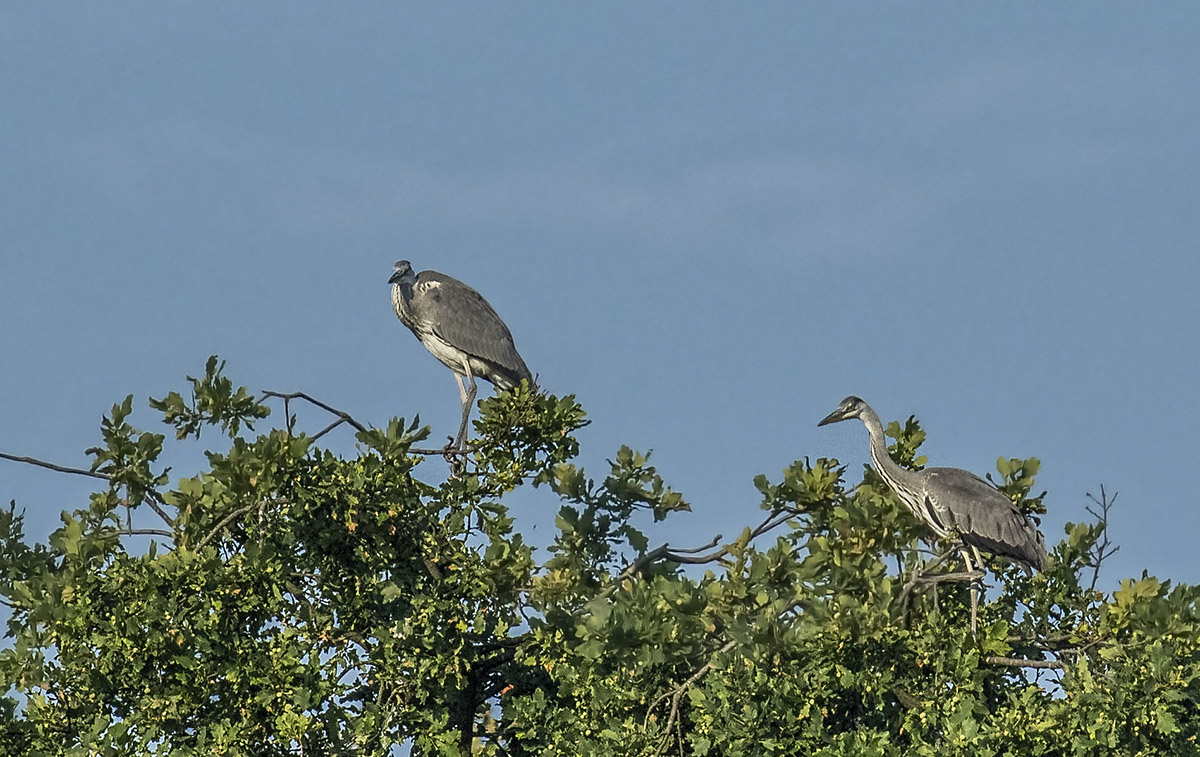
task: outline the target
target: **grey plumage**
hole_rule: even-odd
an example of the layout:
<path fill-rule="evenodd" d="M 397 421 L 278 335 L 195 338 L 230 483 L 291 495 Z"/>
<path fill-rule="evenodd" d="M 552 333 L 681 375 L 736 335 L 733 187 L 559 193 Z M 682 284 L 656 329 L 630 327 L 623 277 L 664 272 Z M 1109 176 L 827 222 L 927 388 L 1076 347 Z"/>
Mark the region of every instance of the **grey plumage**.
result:
<path fill-rule="evenodd" d="M 1019 511 L 1008 497 L 986 481 L 965 470 L 949 468 L 931 468 L 921 472 L 926 478 L 925 495 L 936 511 L 945 512 L 950 520 L 951 533 L 959 536 L 964 543 L 990 553 L 1007 557 L 1026 567 L 1040 571 L 1045 569 L 1047 557 L 1042 536 L 1027 517 Z"/>
<path fill-rule="evenodd" d="M 511 389 L 525 379 L 533 386 L 534 378 L 517 351 L 509 329 L 486 300 L 474 289 L 458 280 L 435 271 L 414 272 L 408 260 L 397 261 L 389 281 L 392 285 L 391 298 L 395 314 L 436 358 L 454 372 L 459 385 L 464 414 L 455 445 L 461 447 L 465 439 L 467 422 L 476 391 L 475 377 L 484 378 L 503 390 Z M 467 388 L 463 384 L 463 377 L 467 378 Z"/>
<path fill-rule="evenodd" d="M 979 549 L 1011 559 L 1028 569 L 1045 570 L 1047 559 L 1043 537 L 1033 524 L 1006 495 L 984 480 L 967 471 L 953 468 L 930 468 L 920 471 L 908 471 L 890 459 L 882 425 L 876 413 L 860 398 L 852 396 L 845 398 L 836 410 L 820 422 L 819 426 L 852 418 L 861 418 L 869 431 L 871 457 L 875 468 L 902 501 L 939 539 L 959 539 L 978 553 Z"/>

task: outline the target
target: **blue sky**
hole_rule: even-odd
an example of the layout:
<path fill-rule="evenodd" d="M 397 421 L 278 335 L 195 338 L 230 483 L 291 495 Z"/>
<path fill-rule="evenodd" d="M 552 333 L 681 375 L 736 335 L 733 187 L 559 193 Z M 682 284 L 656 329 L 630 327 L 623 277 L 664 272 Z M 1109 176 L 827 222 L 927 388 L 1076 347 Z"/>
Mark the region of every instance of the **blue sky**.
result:
<path fill-rule="evenodd" d="M 856 472 L 866 460 L 866 433 L 859 425 L 815 426 L 848 393 L 865 397 L 887 421 L 916 414 L 927 430 L 930 463 L 990 472 L 998 455 L 1042 458 L 1048 541 L 1056 542 L 1102 484 L 1120 494 L 1111 533 L 1121 547 L 1105 574 L 1110 586 L 1145 569 L 1164 578 L 1198 582 L 1196 468 L 1200 173 L 1200 7 L 1192 3 L 1118 4 L 973 3 L 327 4 L 273 3 L 6 5 L 0 12 L 0 356 L 0 450 L 85 467 L 102 412 L 132 391 L 141 405 L 138 424 L 158 428 L 143 400 L 183 386 L 213 352 L 228 360 L 227 374 L 254 389 L 304 390 L 375 425 L 419 413 L 440 439 L 456 430 L 459 394 L 452 378 L 391 315 L 386 281 L 396 258 L 458 277 L 483 292 L 509 324 L 522 355 L 552 393 L 576 394 L 590 414 L 582 460 L 598 476 L 619 444 L 651 450 L 662 474 L 694 503 L 695 512 L 656 529 L 653 539 L 689 547 L 759 520 L 754 474 L 773 476 L 797 457 L 837 456 Z M 31 533 L 47 534 L 62 509 L 84 506 L 91 482 L 0 462 L 0 498 L 26 508 Z M 556 504 L 538 491 L 514 499 L 519 526 L 544 543 Z M 190 474 L 200 458 L 198 448 L 171 453 L 177 474 Z M 444 464 L 429 462 L 426 477 L 445 476 Z"/>

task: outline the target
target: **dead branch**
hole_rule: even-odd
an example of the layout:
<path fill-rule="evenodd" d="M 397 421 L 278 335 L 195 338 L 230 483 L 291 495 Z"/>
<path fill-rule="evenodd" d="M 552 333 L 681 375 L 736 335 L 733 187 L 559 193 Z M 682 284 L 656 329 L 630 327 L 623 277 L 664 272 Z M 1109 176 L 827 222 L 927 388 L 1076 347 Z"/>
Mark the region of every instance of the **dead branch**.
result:
<path fill-rule="evenodd" d="M 1100 485 L 1100 498 L 1096 497 L 1089 492 L 1085 495 L 1100 508 L 1098 512 L 1089 505 L 1085 506 L 1086 511 L 1095 518 L 1104 528 L 1098 541 L 1089 550 L 1088 555 L 1093 571 L 1088 593 L 1094 595 L 1103 561 L 1119 551 L 1119 546 L 1113 544 L 1108 535 L 1108 524 L 1109 512 L 1114 505 L 1119 493 L 1115 493 L 1109 498 L 1103 484 Z"/>

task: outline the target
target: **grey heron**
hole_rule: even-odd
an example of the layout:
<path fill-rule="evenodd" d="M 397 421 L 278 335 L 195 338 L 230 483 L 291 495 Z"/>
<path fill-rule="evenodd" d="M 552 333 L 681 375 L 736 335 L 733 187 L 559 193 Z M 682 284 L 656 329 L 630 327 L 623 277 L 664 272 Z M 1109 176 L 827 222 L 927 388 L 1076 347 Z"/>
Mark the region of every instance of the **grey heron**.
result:
<path fill-rule="evenodd" d="M 961 541 L 964 546 L 961 552 L 969 574 L 974 571 L 970 555 L 964 547 L 970 547 L 981 572 L 984 568 L 980 550 L 1012 559 L 1027 571 L 1046 569 L 1047 556 L 1042 535 L 1033 524 L 1006 495 L 991 484 L 966 470 L 936 467 L 911 472 L 889 458 L 883 426 L 876 412 L 860 398 L 851 396 L 844 399 L 834 411 L 819 422 L 818 427 L 853 418 L 862 419 L 869 433 L 871 459 L 876 470 L 907 508 L 940 539 Z M 972 631 L 975 625 L 976 589 L 972 587 Z"/>
<path fill-rule="evenodd" d="M 461 449 L 465 441 L 469 416 L 477 392 L 476 377 L 484 378 L 502 390 L 512 389 L 524 379 L 534 385 L 533 377 L 517 350 L 509 329 L 486 300 L 476 290 L 456 279 L 430 269 L 416 274 L 408 260 L 396 261 L 390 279 L 392 308 L 399 319 L 438 360 L 454 372 L 460 391 L 462 418 L 454 446 Z"/>

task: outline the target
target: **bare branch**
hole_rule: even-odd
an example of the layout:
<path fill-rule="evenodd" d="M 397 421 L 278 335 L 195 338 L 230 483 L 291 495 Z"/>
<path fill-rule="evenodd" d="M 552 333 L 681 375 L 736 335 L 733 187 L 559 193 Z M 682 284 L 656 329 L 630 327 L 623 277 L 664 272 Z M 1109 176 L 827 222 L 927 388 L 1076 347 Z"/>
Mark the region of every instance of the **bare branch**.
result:
<path fill-rule="evenodd" d="M 728 548 L 722 548 L 714 552 L 700 556 L 691 556 L 670 551 L 666 553 L 666 558 L 677 563 L 686 564 L 699 565 L 717 561 L 729 553 Z"/>
<path fill-rule="evenodd" d="M 348 414 L 312 397 L 304 392 L 282 393 L 269 390 L 263 390 L 263 398 L 278 398 L 287 401 L 294 399 L 302 399 L 338 417 L 339 421 L 348 423 L 360 432 L 364 432 L 368 429 Z"/>
<path fill-rule="evenodd" d="M 1108 535 L 1108 524 L 1109 512 L 1115 503 L 1119 493 L 1115 493 L 1109 498 L 1103 484 L 1100 485 L 1100 498 L 1096 497 L 1089 492 L 1085 495 L 1100 508 L 1098 512 L 1090 506 L 1085 506 L 1086 511 L 1097 519 L 1098 523 L 1104 526 L 1100 538 L 1089 550 L 1088 555 L 1093 571 L 1092 577 L 1089 587 L 1089 594 L 1094 595 L 1102 563 L 1118 551 L 1120 546 L 1113 545 Z"/>
<path fill-rule="evenodd" d="M 594 599 L 601 600 L 611 596 L 622 583 L 642 569 L 647 564 L 667 554 L 669 546 L 665 543 L 660 546 L 646 553 L 632 562 L 603 590 Z"/>
<path fill-rule="evenodd" d="M 289 436 L 294 436 L 295 417 L 290 412 L 290 398 L 283 398 L 284 408 L 284 412 L 286 429 Z"/>
<path fill-rule="evenodd" d="M 482 651 L 490 651 L 498 649 L 514 648 L 519 646 L 523 643 L 528 640 L 530 631 L 516 636 L 481 642 L 475 647 Z"/>
<path fill-rule="evenodd" d="M 173 519 L 169 517 L 163 507 L 166 506 L 166 502 L 158 492 L 152 489 L 146 489 L 148 497 L 144 502 L 169 526 L 175 526 Z"/>
<path fill-rule="evenodd" d="M 653 561 L 663 558 L 682 564 L 697 565 L 715 562 L 730 554 L 730 547 L 726 546 L 704 555 L 694 556 L 698 553 L 716 546 L 724 536 L 719 533 L 707 544 L 698 547 L 673 550 L 665 543 L 636 559 L 595 598 L 602 599 L 612 595 L 624 580 L 631 577 Z M 774 511 L 749 533 L 751 540 L 774 529 L 799 513 L 788 509 L 787 511 Z"/>
<path fill-rule="evenodd" d="M 108 475 L 89 470 L 64 466 L 44 461 L 26 456 L 18 456 L 0 452 L 0 458 L 7 459 L 11 461 L 29 464 L 49 469 L 58 472 L 80 475 L 106 480 L 111 480 Z"/>
<path fill-rule="evenodd" d="M 489 658 L 478 660 L 473 664 L 470 671 L 473 676 L 479 677 L 515 659 L 517 650 L 513 647 L 501 649 L 495 656 Z"/>
<path fill-rule="evenodd" d="M 441 449 L 409 448 L 408 452 L 412 454 L 426 456 L 443 456 L 447 455 L 447 448 Z"/>
<path fill-rule="evenodd" d="M 707 549 L 711 549 L 718 544 L 723 537 L 723 534 L 717 534 L 710 542 L 700 547 L 666 551 L 665 556 L 669 560 L 683 564 L 703 564 L 717 560 L 729 552 L 728 548 L 724 547 L 710 554 L 697 557 L 692 556 Z M 663 548 L 667 549 L 667 544 L 663 544 Z"/>
<path fill-rule="evenodd" d="M 672 554 L 694 554 L 713 547 L 723 538 L 723 534 L 718 534 L 708 543 L 695 548 L 682 548 L 672 551 Z"/>
<path fill-rule="evenodd" d="M 319 432 L 312 436 L 311 440 L 315 442 L 317 440 L 340 425 L 348 421 L 344 418 L 338 418 L 332 422 Z M 293 430 L 289 427 L 289 434 Z"/>
<path fill-rule="evenodd" d="M 930 575 L 921 575 L 914 580 L 919 584 L 938 584 L 946 582 L 972 582 L 977 581 L 985 577 L 986 573 L 982 571 L 958 572 Z"/>
<path fill-rule="evenodd" d="M 90 470 L 60 465 L 26 456 L 18 456 L 0 452 L 0 458 L 16 462 L 28 464 L 59 472 L 85 476 L 111 482 L 112 478 L 106 474 Z M 156 490 L 147 488 L 146 492 L 147 498 L 143 501 L 163 520 L 166 525 L 174 526 L 174 523 L 163 508 L 167 504 Z"/>
<path fill-rule="evenodd" d="M 800 513 L 794 510 L 785 510 L 781 512 L 772 512 L 761 524 L 751 531 L 751 540 L 772 530 L 782 524 L 787 522 Z"/>
<path fill-rule="evenodd" d="M 717 561 L 730 554 L 731 550 L 729 546 L 725 546 L 711 553 L 697 557 L 687 556 L 714 547 L 724 536 L 719 533 L 709 544 L 696 548 L 665 552 L 667 559 L 684 564 L 705 564 Z M 791 510 L 780 512 L 774 511 L 756 527 L 750 531 L 749 537 L 750 541 L 774 529 L 791 519 L 799 513 Z"/>
<path fill-rule="evenodd" d="M 1063 670 L 1067 669 L 1067 664 L 1061 661 L 1055 660 L 1032 660 L 1019 658 L 996 656 L 990 656 L 983 659 L 985 663 L 992 665 L 1023 668 L 1044 669 L 1052 669 Z"/>
<path fill-rule="evenodd" d="M 719 533 L 710 543 L 694 548 L 684 548 L 677 551 L 671 551 L 667 542 L 647 552 L 632 562 L 602 591 L 597 595 L 596 599 L 604 599 L 613 594 L 622 582 L 639 572 L 643 567 L 660 558 L 665 558 L 678 563 L 697 564 L 711 561 L 710 557 L 698 558 L 687 556 L 714 547 L 722 537 Z"/>
<path fill-rule="evenodd" d="M 288 429 L 290 434 L 294 427 L 294 420 L 290 414 L 290 401 L 297 399 L 306 401 L 334 415 L 336 419 L 320 431 L 310 438 L 315 441 L 344 423 L 349 425 L 359 432 L 364 432 L 368 430 L 366 426 L 356 420 L 347 412 L 340 410 L 312 397 L 304 392 L 283 393 L 270 390 L 263 390 L 262 399 L 275 398 L 284 400 Z M 410 448 L 408 451 L 413 454 L 427 456 L 445 456 L 453 466 L 454 462 L 449 460 L 451 454 L 463 455 L 462 451 L 449 444 L 444 448 L 438 449 Z"/>

